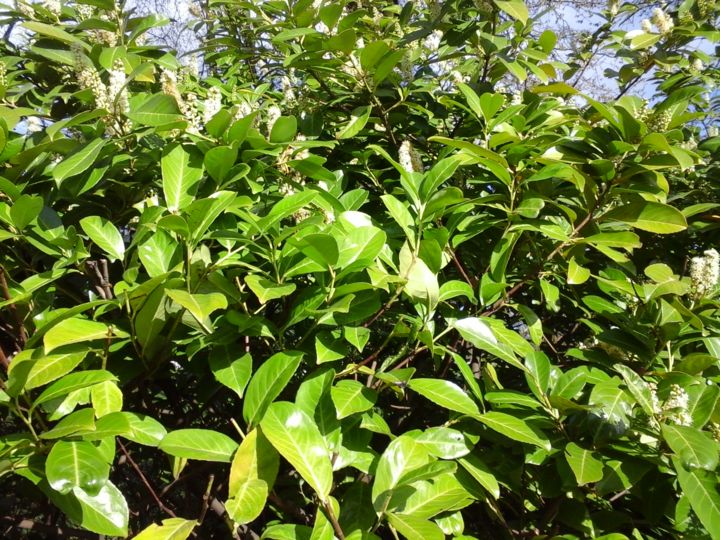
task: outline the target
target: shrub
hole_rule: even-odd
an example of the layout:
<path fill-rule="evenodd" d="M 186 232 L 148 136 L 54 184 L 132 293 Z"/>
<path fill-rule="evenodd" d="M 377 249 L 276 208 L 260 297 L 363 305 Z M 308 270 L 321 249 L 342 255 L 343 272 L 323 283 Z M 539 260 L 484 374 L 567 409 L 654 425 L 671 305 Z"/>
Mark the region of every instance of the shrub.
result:
<path fill-rule="evenodd" d="M 554 51 L 556 36 L 519 0 L 428 2 L 246 2 L 219 0 L 195 7 L 203 64 L 143 41 L 144 33 L 166 22 L 157 16 L 139 17 L 107 0 L 30 3 L 20 0 L 3 14 L 8 25 L 0 69 L 0 181 L 2 424 L 0 470 L 9 499 L 3 503 L 11 524 L 54 536 L 93 533 L 142 539 L 231 538 L 305 539 L 562 537 L 649 538 L 720 536 L 720 494 L 716 491 L 720 424 L 717 216 L 717 58 L 708 52 L 718 37 L 716 3 L 706 0 L 674 2 L 645 23 L 641 3 L 610 3 L 598 28 L 571 53 Z M 618 97 L 600 102 L 573 83 L 594 58 L 610 54 L 607 79 L 617 85 Z"/>

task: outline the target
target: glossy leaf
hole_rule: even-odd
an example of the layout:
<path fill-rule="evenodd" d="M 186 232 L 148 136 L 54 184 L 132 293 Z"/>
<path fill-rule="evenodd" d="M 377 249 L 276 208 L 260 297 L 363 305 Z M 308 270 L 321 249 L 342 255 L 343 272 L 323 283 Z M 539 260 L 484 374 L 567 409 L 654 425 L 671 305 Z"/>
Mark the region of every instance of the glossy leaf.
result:
<path fill-rule="evenodd" d="M 316 492 L 322 501 L 326 501 L 331 490 L 333 478 L 329 452 L 321 435 L 313 420 L 296 405 L 288 402 L 277 402 L 270 405 L 260 424 L 264 434 L 281 455 L 288 461 Z"/>
<path fill-rule="evenodd" d="M 230 462 L 238 444 L 226 435 L 213 430 L 203 429 L 180 429 L 167 433 L 158 445 L 159 449 L 172 456 L 205 461 L 224 462 Z"/>
<path fill-rule="evenodd" d="M 286 351 L 274 355 L 262 363 L 253 376 L 248 386 L 243 403 L 243 417 L 249 425 L 254 426 L 258 425 L 268 407 L 281 393 L 296 371 L 303 357 L 303 353 L 296 351 Z"/>
<path fill-rule="evenodd" d="M 79 488 L 90 494 L 98 494 L 107 481 L 110 469 L 100 453 L 90 442 L 82 441 L 59 441 L 53 445 L 48 455 L 45 465 L 45 471 L 48 482 L 53 489 L 61 493 L 67 493 L 74 488 Z"/>

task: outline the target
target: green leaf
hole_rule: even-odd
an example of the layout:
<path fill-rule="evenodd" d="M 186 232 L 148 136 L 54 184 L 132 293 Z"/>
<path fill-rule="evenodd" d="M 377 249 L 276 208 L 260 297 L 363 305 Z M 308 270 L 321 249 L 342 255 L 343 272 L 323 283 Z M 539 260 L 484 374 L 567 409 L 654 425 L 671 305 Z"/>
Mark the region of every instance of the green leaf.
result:
<path fill-rule="evenodd" d="M 647 48 L 653 45 L 659 41 L 662 37 L 662 35 L 658 33 L 650 33 L 644 32 L 639 35 L 633 36 L 630 40 L 630 48 L 634 50 L 638 50 Z"/>
<path fill-rule="evenodd" d="M 263 304 L 271 300 L 281 298 L 290 295 L 296 290 L 296 283 L 279 284 L 256 275 L 247 274 L 244 279 L 248 286 Z"/>
<path fill-rule="evenodd" d="M 472 501 L 471 496 L 462 486 L 453 474 L 442 474 L 429 480 L 414 483 L 412 487 L 416 490 L 409 496 L 400 509 L 395 510 L 398 514 L 409 515 L 418 518 L 431 518 L 443 512 L 460 508 L 469 505 Z"/>
<path fill-rule="evenodd" d="M 439 291 L 439 300 L 440 302 L 463 296 L 469 300 L 474 304 L 477 302 L 473 289 L 467 282 L 458 280 L 451 280 L 441 284 Z"/>
<path fill-rule="evenodd" d="M 256 426 L 262 419 L 269 405 L 277 398 L 288 383 L 299 366 L 304 354 L 298 351 L 284 351 L 275 354 L 260 365 L 250 382 L 248 386 L 243 404 L 243 417 L 249 426 Z"/>
<path fill-rule="evenodd" d="M 189 311 L 197 321 L 207 328 L 206 323 L 209 319 L 209 317 L 215 310 L 228 308 L 227 298 L 223 293 L 192 294 L 180 289 L 167 289 L 165 292 L 171 299 L 181 306 Z"/>
<path fill-rule="evenodd" d="M 668 445 L 688 470 L 699 468 L 714 471 L 718 464 L 719 452 L 718 443 L 712 439 L 709 434 L 693 427 L 664 424 L 662 428 L 662 434 Z"/>
<path fill-rule="evenodd" d="M 589 269 L 585 267 L 579 265 L 574 257 L 572 257 L 569 262 L 568 266 L 567 277 L 567 283 L 571 285 L 578 285 L 583 283 L 587 281 L 590 277 L 591 273 Z"/>
<path fill-rule="evenodd" d="M 420 443 L 408 436 L 402 435 L 390 442 L 378 461 L 371 495 L 375 511 L 380 513 L 385 511 L 393 490 L 397 487 L 405 474 L 424 466 L 432 461 L 426 448 Z"/>
<path fill-rule="evenodd" d="M 411 515 L 391 514 L 387 515 L 388 521 L 394 528 L 408 540 L 445 540 L 445 535 L 439 527 L 431 521 Z"/>
<path fill-rule="evenodd" d="M 671 234 L 687 229 L 687 223 L 683 214 L 675 208 L 665 204 L 654 202 L 643 201 L 620 206 L 610 211 L 603 216 L 603 220 L 623 222 L 642 230 L 659 234 Z"/>
<path fill-rule="evenodd" d="M 533 428 L 525 421 L 509 414 L 492 411 L 483 414 L 477 417 L 478 420 L 495 431 L 513 440 L 534 445 L 549 451 L 551 447 L 550 442 L 544 434 Z"/>
<path fill-rule="evenodd" d="M 316 361 L 318 365 L 323 363 L 330 362 L 347 357 L 347 349 L 344 343 L 340 338 L 327 331 L 322 331 L 315 335 L 315 343 Z"/>
<path fill-rule="evenodd" d="M 79 488 L 74 488 L 70 493 L 63 495 L 52 490 L 48 487 L 43 489 L 50 499 L 73 521 L 79 524 L 85 529 L 99 534 L 117 537 L 127 537 L 128 519 L 129 515 L 127 503 L 123 495 L 117 487 L 108 480 L 96 494 L 90 494 Z"/>
<path fill-rule="evenodd" d="M 121 234 L 113 223 L 103 218 L 96 216 L 89 216 L 80 220 L 80 225 L 83 230 L 93 242 L 110 256 L 110 260 L 122 260 L 125 252 L 125 245 Z"/>
<path fill-rule="evenodd" d="M 335 406 L 337 418 L 342 419 L 359 412 L 363 412 L 372 408 L 377 399 L 377 393 L 358 381 L 348 380 L 340 380 L 331 389 L 331 398 Z"/>
<path fill-rule="evenodd" d="M 167 126 L 182 122 L 186 119 L 180 114 L 175 98 L 164 94 L 155 94 L 150 96 L 140 104 L 137 108 L 130 111 L 127 116 L 134 122 L 141 125 L 156 127 Z"/>
<path fill-rule="evenodd" d="M 453 325 L 458 331 L 463 338 L 471 343 L 476 347 L 497 357 L 518 368 L 525 371 L 525 367 L 517 358 L 510 348 L 498 341 L 490 326 L 481 319 L 476 317 L 471 317 L 455 321 Z"/>
<path fill-rule="evenodd" d="M 441 459 L 455 459 L 467 455 L 472 449 L 472 445 L 466 438 L 461 431 L 446 427 L 432 427 L 422 431 L 416 430 L 405 434 L 411 436 L 417 441 L 424 445 L 430 454 Z"/>
<path fill-rule="evenodd" d="M 73 353 L 69 354 L 63 354 L 49 355 L 42 357 L 34 362 L 27 376 L 24 388 L 28 390 L 42 386 L 59 378 L 65 375 L 74 369 L 85 357 L 87 353 Z"/>
<path fill-rule="evenodd" d="M 346 125 L 339 130 L 334 136 L 338 139 L 344 139 L 351 138 L 358 134 L 366 125 L 371 113 L 372 107 L 370 106 L 362 106 L 354 109 L 351 114 L 351 118 Z"/>
<path fill-rule="evenodd" d="M 292 141 L 297 131 L 297 121 L 295 116 L 280 116 L 275 122 L 272 127 L 269 139 L 273 143 L 282 143 Z"/>
<path fill-rule="evenodd" d="M 229 437 L 216 431 L 205 429 L 181 429 L 167 433 L 158 446 L 160 450 L 170 455 L 183 458 L 217 462 L 230 462 L 233 454 L 239 445 Z"/>
<path fill-rule="evenodd" d="M 339 254 L 338 244 L 334 237 L 329 234 L 323 233 L 314 233 L 303 237 L 297 243 L 298 249 L 310 259 L 325 267 L 334 267 L 338 260 Z"/>
<path fill-rule="evenodd" d="M 278 471 L 279 457 L 277 452 L 265 437 L 257 428 L 248 433 L 236 453 L 231 466 L 229 481 L 229 493 L 230 499 L 226 502 L 225 507 L 233 521 L 239 524 L 249 523 L 258 517 L 264 508 L 269 490 L 271 489 Z"/>
<path fill-rule="evenodd" d="M 157 447 L 160 443 L 167 433 L 166 429 L 156 420 L 151 417 L 131 412 L 120 412 L 128 422 L 129 428 L 129 432 L 123 435 L 127 439 L 142 445 Z"/>
<path fill-rule="evenodd" d="M 500 9 L 508 14 L 512 17 L 520 21 L 525 25 L 527 22 L 529 15 L 528 8 L 522 0 L 494 0 L 495 5 Z"/>
<path fill-rule="evenodd" d="M 378 257 L 385 244 L 386 238 L 385 232 L 378 228 L 373 226 L 353 227 L 348 234 L 341 240 L 337 264 L 337 268 L 346 268 L 360 261 L 366 262 L 368 265 Z"/>
<path fill-rule="evenodd" d="M 14 201 L 10 209 L 10 216 L 13 226 L 17 229 L 21 231 L 38 217 L 44 206 L 44 201 L 42 197 L 24 194 Z"/>
<path fill-rule="evenodd" d="M 712 538 L 720 538 L 720 497 L 716 474 L 699 470 L 687 471 L 679 458 L 673 458 L 673 462 L 679 483 L 683 493 L 688 499 L 693 510 L 705 528 Z"/>
<path fill-rule="evenodd" d="M 612 367 L 620 373 L 628 389 L 647 416 L 653 416 L 655 413 L 652 402 L 651 393 L 651 389 L 647 383 L 634 371 L 628 367 L 622 364 L 617 363 Z"/>
<path fill-rule="evenodd" d="M 115 376 L 110 372 L 103 370 L 90 370 L 78 372 L 68 374 L 55 382 L 43 391 L 34 402 L 34 407 L 52 400 L 66 395 L 71 392 L 103 382 L 111 380 L 115 380 Z"/>
<path fill-rule="evenodd" d="M 603 477 L 603 463 L 594 457 L 592 452 L 584 449 L 573 443 L 569 443 L 565 449 L 565 457 L 576 478 L 578 485 L 583 485 L 600 481 Z"/>
<path fill-rule="evenodd" d="M 257 222 L 257 226 L 260 232 L 265 232 L 283 219 L 292 215 L 315 199 L 317 192 L 310 190 L 306 190 L 294 194 L 284 198 L 273 206 L 269 213 Z"/>
<path fill-rule="evenodd" d="M 197 191 L 203 172 L 202 166 L 197 161 L 182 145 L 176 143 L 166 146 L 161 159 L 162 187 L 164 196 L 168 210 L 174 213 L 188 206 L 193 200 Z"/>
<path fill-rule="evenodd" d="M 157 230 L 144 242 L 138 248 L 138 255 L 148 275 L 152 278 L 166 274 L 170 270 L 173 257 L 179 245 L 169 234 L 162 230 Z"/>
<path fill-rule="evenodd" d="M 80 433 L 95 431 L 95 411 L 91 408 L 85 408 L 69 414 L 62 419 L 51 429 L 40 434 L 40 438 L 45 439 L 52 439 L 63 438 Z"/>
<path fill-rule="evenodd" d="M 316 492 L 322 501 L 327 501 L 332 486 L 333 476 L 329 452 L 315 422 L 295 404 L 288 402 L 277 402 L 270 405 L 261 422 L 262 431 L 279 453 L 288 461 Z"/>
<path fill-rule="evenodd" d="M 549 360 L 545 354 L 539 351 L 534 351 L 526 357 L 525 362 L 527 369 L 525 376 L 531 389 L 538 399 L 542 399 L 542 396 L 545 395 L 549 387 L 551 367 Z"/>
<path fill-rule="evenodd" d="M 97 494 L 108 479 L 110 468 L 99 451 L 92 443 L 85 441 L 58 441 L 53 446 L 48 455 L 45 465 L 45 471 L 48 482 L 53 489 L 64 494 L 75 488 L 80 488 L 91 494 Z"/>
<path fill-rule="evenodd" d="M 414 378 L 408 384 L 409 388 L 417 392 L 438 405 L 447 409 L 458 412 L 465 415 L 476 416 L 480 414 L 478 407 L 470 397 L 459 387 L 455 384 L 449 381 L 437 379 L 423 378 Z"/>
<path fill-rule="evenodd" d="M 500 488 L 497 480 L 489 466 L 479 457 L 475 454 L 471 454 L 458 460 L 461 466 L 489 493 L 496 499 L 500 497 Z"/>
<path fill-rule="evenodd" d="M 412 244 L 415 242 L 414 223 L 412 216 L 406 206 L 398 199 L 391 195 L 384 195 L 380 197 L 388 210 L 391 216 L 403 230 Z"/>
<path fill-rule="evenodd" d="M 110 413 L 122 410 L 123 402 L 123 394 L 121 390 L 114 381 L 104 381 L 93 386 L 91 390 L 91 401 L 97 417 L 98 418 L 102 417 Z"/>
<path fill-rule="evenodd" d="M 365 346 L 368 342 L 371 334 L 369 329 L 362 327 L 355 327 L 345 326 L 343 329 L 343 334 L 346 340 L 358 350 L 358 352 L 362 352 Z"/>
<path fill-rule="evenodd" d="M 53 327 L 44 335 L 43 342 L 45 351 L 49 352 L 61 346 L 76 343 L 101 339 L 109 339 L 113 337 L 127 337 L 128 334 L 104 323 L 78 318 L 70 318 L 62 321 Z"/>
<path fill-rule="evenodd" d="M 59 163 L 53 169 L 52 174 L 58 186 L 67 178 L 83 173 L 93 165 L 108 140 L 101 138 L 96 138 L 76 152 Z"/>
<path fill-rule="evenodd" d="M 407 281 L 403 290 L 411 298 L 420 300 L 432 310 L 436 306 L 439 298 L 439 287 L 436 275 L 420 257 L 417 257 L 412 254 L 407 244 L 405 244 L 400 253 L 400 273 Z"/>
<path fill-rule="evenodd" d="M 211 178 L 219 184 L 223 182 L 237 160 L 238 149 L 234 147 L 224 146 L 219 146 L 209 149 L 204 157 L 204 166 Z"/>
<path fill-rule="evenodd" d="M 186 540 L 190 535 L 197 524 L 197 521 L 180 518 L 170 518 L 162 521 L 161 525 L 153 523 L 134 537 L 134 540 Z"/>
<path fill-rule="evenodd" d="M 70 44 L 75 44 L 81 46 L 84 50 L 89 50 L 89 45 L 79 38 L 65 31 L 57 25 L 51 25 L 36 21 L 24 21 L 22 26 L 35 33 L 40 34 L 59 41 Z"/>
<path fill-rule="evenodd" d="M 233 360 L 229 348 L 214 350 L 210 356 L 210 367 L 216 380 L 232 390 L 237 394 L 239 398 L 243 397 L 246 385 L 250 379 L 252 371 L 252 356 L 248 353 L 243 354 L 240 358 Z"/>
<path fill-rule="evenodd" d="M 225 508 L 228 514 L 233 521 L 238 524 L 244 524 L 249 523 L 256 519 L 262 512 L 265 506 L 268 495 L 268 486 L 266 482 L 259 479 L 254 478 L 248 480 L 243 483 L 233 492 L 233 496 L 225 502 Z"/>
<path fill-rule="evenodd" d="M 260 479 L 266 482 L 269 487 L 273 485 L 278 472 L 279 462 L 279 456 L 262 431 L 256 428 L 248 432 L 234 456 L 230 471 L 228 488 L 230 496 L 234 496 L 234 494 L 241 486 L 245 482 L 252 479 Z"/>

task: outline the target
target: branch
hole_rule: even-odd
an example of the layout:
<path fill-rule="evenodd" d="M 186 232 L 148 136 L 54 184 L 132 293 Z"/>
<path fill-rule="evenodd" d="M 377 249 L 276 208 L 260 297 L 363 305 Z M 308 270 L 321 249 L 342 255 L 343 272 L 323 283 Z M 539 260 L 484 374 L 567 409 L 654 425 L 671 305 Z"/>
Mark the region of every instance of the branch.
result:
<path fill-rule="evenodd" d="M 39 534 L 43 534 L 47 538 L 68 538 L 72 537 L 93 540 L 97 540 L 97 534 L 83 530 L 60 526 L 51 526 L 38 523 L 30 519 L 14 518 L 7 516 L 0 518 L 5 523 L 11 527 L 27 531 L 33 531 Z"/>
<path fill-rule="evenodd" d="M 15 303 L 11 301 L 11 297 L 5 276 L 6 272 L 4 267 L 0 266 L 0 288 L 6 301 L 10 302 L 9 305 L 11 311 L 15 320 L 17 327 L 20 349 L 21 351 L 24 346 L 27 339 L 27 336 L 23 322 L 17 310 Z"/>
<path fill-rule="evenodd" d="M 155 490 L 151 485 L 140 468 L 132 458 L 122 442 L 118 438 L 117 442 L 126 458 L 138 475 L 157 504 L 160 509 L 172 517 L 177 517 L 177 515 L 162 502 Z"/>
<path fill-rule="evenodd" d="M 335 531 L 335 534 L 339 540 L 345 540 L 345 536 L 343 531 L 335 515 L 331 504 L 327 501 L 323 501 L 323 506 L 325 509 L 328 517 L 332 524 Z"/>

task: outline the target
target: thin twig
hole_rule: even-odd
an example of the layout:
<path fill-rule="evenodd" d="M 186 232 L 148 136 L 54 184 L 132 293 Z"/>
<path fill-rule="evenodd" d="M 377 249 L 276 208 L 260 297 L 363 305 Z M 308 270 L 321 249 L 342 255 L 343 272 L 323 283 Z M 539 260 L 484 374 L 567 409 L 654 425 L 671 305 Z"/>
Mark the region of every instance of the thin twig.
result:
<path fill-rule="evenodd" d="M 21 351 L 27 341 L 27 336 L 22 318 L 21 318 L 14 302 L 11 302 L 11 297 L 8 285 L 5 276 L 6 272 L 4 268 L 0 265 L 0 286 L 3 296 L 9 302 L 9 307 L 16 322 L 20 348 Z"/>
<path fill-rule="evenodd" d="M 198 519 L 198 523 L 202 524 L 207 512 L 210 502 L 210 496 L 214 482 L 214 474 L 210 474 L 208 484 L 205 492 L 203 496 L 203 503 L 200 515 Z"/>
<path fill-rule="evenodd" d="M 165 505 L 161 500 L 154 489 L 149 482 L 142 471 L 137 464 L 132 458 L 127 450 L 121 441 L 117 440 L 118 443 L 122 451 L 133 468 L 136 472 L 159 507 L 159 508 L 172 517 L 177 517 L 175 513 Z"/>
<path fill-rule="evenodd" d="M 0 347 L 0 363 L 3 367 L 5 371 L 7 371 L 9 367 L 10 362 L 3 350 L 1 344 Z"/>
<path fill-rule="evenodd" d="M 88 531 L 61 526 L 53 526 L 41 524 L 29 519 L 19 519 L 5 516 L 0 519 L 11 527 L 27 531 L 33 531 L 39 534 L 43 534 L 47 538 L 65 538 L 69 537 L 84 538 L 95 540 L 98 538 L 97 534 Z"/>
<path fill-rule="evenodd" d="M 331 522 L 335 531 L 335 535 L 337 536 L 339 540 L 345 540 L 345 536 L 343 531 L 334 512 L 331 504 L 327 501 L 323 501 L 323 505 L 326 511 L 327 515 Z"/>

